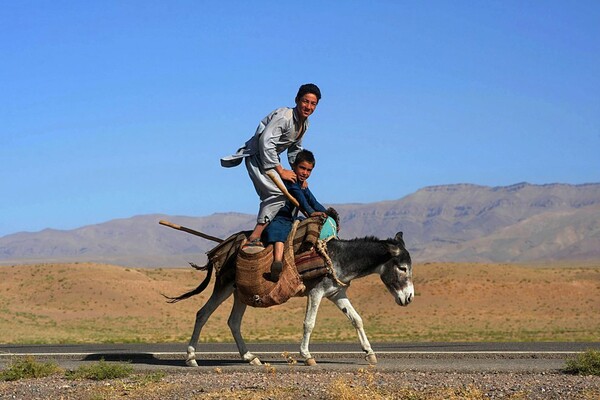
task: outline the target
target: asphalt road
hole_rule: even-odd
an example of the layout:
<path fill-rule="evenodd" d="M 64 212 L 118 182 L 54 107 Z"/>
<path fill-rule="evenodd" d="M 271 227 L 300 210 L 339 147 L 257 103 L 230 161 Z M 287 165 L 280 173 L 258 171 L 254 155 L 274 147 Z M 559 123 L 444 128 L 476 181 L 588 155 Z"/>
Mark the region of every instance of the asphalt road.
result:
<path fill-rule="evenodd" d="M 377 369 L 391 371 L 443 371 L 470 372 L 493 371 L 531 372 L 555 371 L 565 367 L 565 359 L 574 357 L 579 353 L 589 349 L 600 349 L 600 342 L 587 343 L 543 342 L 539 343 L 377 343 L 372 345 L 378 357 Z M 81 365 L 102 360 L 109 362 L 130 362 L 136 370 L 155 370 L 176 371 L 195 370 L 185 366 L 186 343 L 166 344 L 93 344 L 71 345 L 0 345 L 0 367 L 4 367 L 17 357 L 33 356 L 37 361 L 54 361 L 64 368 L 74 369 Z M 352 343 L 313 343 L 310 349 L 318 364 L 314 367 L 304 367 L 298 353 L 300 344 L 294 343 L 249 343 L 248 348 L 264 362 L 278 368 L 323 368 L 355 370 L 369 366 L 358 344 Z M 230 343 L 201 343 L 196 350 L 199 371 L 232 370 L 251 368 L 247 363 L 241 360 L 234 344 Z"/>

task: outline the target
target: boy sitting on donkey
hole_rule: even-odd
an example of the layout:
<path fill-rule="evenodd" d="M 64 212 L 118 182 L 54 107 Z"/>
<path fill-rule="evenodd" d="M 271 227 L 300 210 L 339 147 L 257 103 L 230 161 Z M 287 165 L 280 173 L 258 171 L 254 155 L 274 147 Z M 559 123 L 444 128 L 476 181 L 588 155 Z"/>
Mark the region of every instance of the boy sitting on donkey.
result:
<path fill-rule="evenodd" d="M 307 216 L 314 217 L 318 216 L 327 217 L 326 208 L 320 204 L 304 182 L 309 178 L 315 165 L 315 159 L 313 153 L 307 150 L 302 150 L 297 155 L 292 167 L 297 177 L 297 182 L 283 181 L 288 192 L 292 196 L 298 201 L 300 208 Z M 284 244 L 291 230 L 293 223 L 297 216 L 299 209 L 288 199 L 285 204 L 279 211 L 265 229 L 263 236 L 265 243 L 273 244 L 274 248 L 273 251 L 274 259 L 271 269 L 271 279 L 277 281 L 282 270 L 282 264 Z"/>

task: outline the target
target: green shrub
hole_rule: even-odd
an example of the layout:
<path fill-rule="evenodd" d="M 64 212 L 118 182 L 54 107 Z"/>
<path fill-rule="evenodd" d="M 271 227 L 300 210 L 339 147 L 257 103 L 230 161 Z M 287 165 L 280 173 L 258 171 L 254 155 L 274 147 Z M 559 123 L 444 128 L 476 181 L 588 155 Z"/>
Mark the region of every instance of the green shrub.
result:
<path fill-rule="evenodd" d="M 583 353 L 577 355 L 575 358 L 569 359 L 566 362 L 566 368 L 563 370 L 568 373 L 583 375 L 593 375 L 600 376 L 600 350 L 590 349 Z"/>
<path fill-rule="evenodd" d="M 69 379 L 80 379 L 101 380 L 121 378 L 127 377 L 133 373 L 133 366 L 121 363 L 110 364 L 101 359 L 98 363 L 86 366 L 82 366 L 73 371 L 68 371 L 65 376 Z"/>
<path fill-rule="evenodd" d="M 23 359 L 17 359 L 11 362 L 7 369 L 0 371 L 0 380 L 5 381 L 13 381 L 28 378 L 39 378 L 48 376 L 60 372 L 61 370 L 56 363 L 51 362 L 41 363 L 35 361 L 33 357 L 30 356 Z"/>

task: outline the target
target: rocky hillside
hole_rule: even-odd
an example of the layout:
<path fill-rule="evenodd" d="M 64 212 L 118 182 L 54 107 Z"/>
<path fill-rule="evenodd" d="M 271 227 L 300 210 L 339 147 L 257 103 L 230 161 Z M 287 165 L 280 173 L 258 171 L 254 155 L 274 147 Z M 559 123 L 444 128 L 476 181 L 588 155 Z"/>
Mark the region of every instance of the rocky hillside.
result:
<path fill-rule="evenodd" d="M 427 187 L 398 200 L 366 204 L 349 204 L 333 205 L 341 215 L 341 238 L 373 235 L 383 238 L 392 236 L 398 231 L 403 231 L 414 261 L 484 261 L 499 262 L 581 260 L 600 259 L 600 184 L 569 185 L 565 184 L 534 185 L 521 183 L 504 187 L 490 187 L 466 184 Z M 221 213 L 203 217 L 146 215 L 116 220 L 68 231 L 48 230 L 32 233 L 17 233 L 0 238 L 0 264 L 69 261 L 88 261 L 130 266 L 182 266 L 188 261 L 205 262 L 205 254 L 215 243 L 159 225 L 158 220 L 165 219 L 214 236 L 225 238 L 235 232 L 253 228 L 254 215 L 235 213 Z"/>

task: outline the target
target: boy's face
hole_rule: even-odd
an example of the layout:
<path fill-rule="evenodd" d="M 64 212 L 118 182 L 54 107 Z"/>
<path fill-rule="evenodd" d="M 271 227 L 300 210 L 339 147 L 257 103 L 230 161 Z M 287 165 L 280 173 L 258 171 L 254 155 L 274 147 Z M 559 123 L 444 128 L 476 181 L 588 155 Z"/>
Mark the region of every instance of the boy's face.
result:
<path fill-rule="evenodd" d="M 298 183 L 302 183 L 308 179 L 315 165 L 306 161 L 303 161 L 293 166 L 293 170 L 296 174 Z"/>

